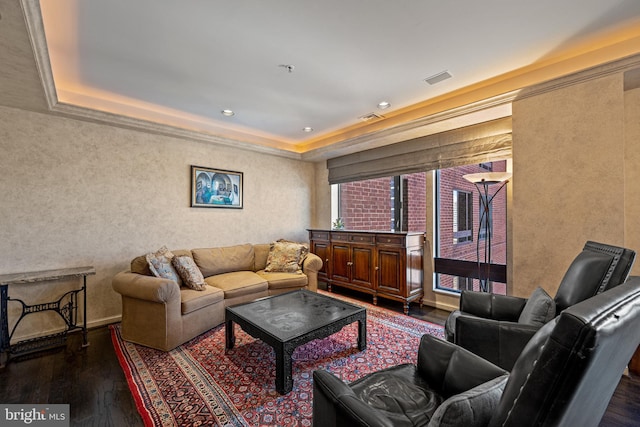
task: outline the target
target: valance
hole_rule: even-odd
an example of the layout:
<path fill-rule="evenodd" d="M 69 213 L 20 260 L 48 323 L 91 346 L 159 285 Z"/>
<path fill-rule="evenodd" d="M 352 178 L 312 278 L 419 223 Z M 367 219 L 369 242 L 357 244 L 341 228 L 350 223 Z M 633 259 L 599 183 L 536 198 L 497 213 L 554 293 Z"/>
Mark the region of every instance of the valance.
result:
<path fill-rule="evenodd" d="M 506 159 L 512 156 L 511 116 L 458 129 L 418 138 L 327 160 L 327 167 L 329 171 L 329 183 L 333 184 L 441 169 L 475 163 L 480 163 Z"/>

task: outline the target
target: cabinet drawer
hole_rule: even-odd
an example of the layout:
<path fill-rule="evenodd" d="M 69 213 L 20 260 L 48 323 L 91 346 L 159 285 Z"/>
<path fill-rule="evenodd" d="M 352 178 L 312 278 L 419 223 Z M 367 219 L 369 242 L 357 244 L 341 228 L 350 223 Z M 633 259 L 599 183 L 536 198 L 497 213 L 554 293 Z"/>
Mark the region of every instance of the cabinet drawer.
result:
<path fill-rule="evenodd" d="M 335 233 L 331 233 L 331 240 L 334 241 L 348 242 L 349 240 L 349 235 L 345 233 L 337 233 L 333 232 Z"/>
<path fill-rule="evenodd" d="M 326 231 L 312 231 L 311 234 L 311 239 L 316 240 L 324 240 L 328 241 L 329 239 L 329 235 L 330 233 Z"/>
<path fill-rule="evenodd" d="M 379 235 L 375 237 L 377 242 L 379 244 L 389 245 L 402 246 L 404 245 L 404 236 L 382 235 Z"/>
<path fill-rule="evenodd" d="M 349 241 L 352 242 L 357 243 L 374 244 L 375 242 L 375 236 L 373 235 L 369 235 L 351 234 L 353 235 L 349 235 Z"/>

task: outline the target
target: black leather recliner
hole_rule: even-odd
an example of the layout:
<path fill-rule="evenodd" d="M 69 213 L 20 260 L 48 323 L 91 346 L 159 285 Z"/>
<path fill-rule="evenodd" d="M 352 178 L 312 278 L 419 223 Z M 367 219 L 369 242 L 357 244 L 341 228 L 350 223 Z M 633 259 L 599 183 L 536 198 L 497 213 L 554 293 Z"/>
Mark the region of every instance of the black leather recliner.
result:
<path fill-rule="evenodd" d="M 526 427 L 531 426 L 598 426 L 624 370 L 640 341 L 640 278 L 634 277 L 626 283 L 574 305 L 538 330 L 519 356 L 510 374 L 454 344 L 432 337 L 422 337 L 416 366 L 404 365 L 379 371 L 347 384 L 325 370 L 314 371 L 313 422 L 314 427 L 401 426 Z"/>
<path fill-rule="evenodd" d="M 527 322 L 519 320 L 528 300 L 523 298 L 471 291 L 462 291 L 460 301 L 460 309 L 451 313 L 445 324 L 445 336 L 448 341 L 455 343 L 505 369 L 510 370 L 527 342 L 543 324 L 568 307 L 622 283 L 627 280 L 636 255 L 634 250 L 588 241 L 569 267 L 564 276 L 553 300 L 555 304 L 555 313 L 550 313 L 546 320 L 538 322 Z"/>

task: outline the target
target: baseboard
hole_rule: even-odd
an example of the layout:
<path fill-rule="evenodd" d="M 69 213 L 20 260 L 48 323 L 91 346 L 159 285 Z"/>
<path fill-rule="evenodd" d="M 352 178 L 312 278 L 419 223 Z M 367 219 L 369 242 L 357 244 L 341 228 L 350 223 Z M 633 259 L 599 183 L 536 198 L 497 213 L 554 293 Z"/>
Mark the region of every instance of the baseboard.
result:
<path fill-rule="evenodd" d="M 90 329 L 99 327 L 111 324 L 120 322 L 122 317 L 121 315 L 116 315 L 118 316 L 113 316 L 87 322 L 87 328 Z"/>
<path fill-rule="evenodd" d="M 423 305 L 451 312 L 459 309 L 458 305 L 453 305 L 440 302 L 423 300 Z"/>
<path fill-rule="evenodd" d="M 59 333 L 64 331 L 64 328 L 51 328 L 53 329 L 39 331 L 36 333 L 19 336 L 14 336 L 11 341 L 15 343 L 19 341 L 27 340 Z M 90 321 L 87 322 L 87 329 L 96 328 L 111 324 L 121 322 L 121 315 L 118 315 Z"/>

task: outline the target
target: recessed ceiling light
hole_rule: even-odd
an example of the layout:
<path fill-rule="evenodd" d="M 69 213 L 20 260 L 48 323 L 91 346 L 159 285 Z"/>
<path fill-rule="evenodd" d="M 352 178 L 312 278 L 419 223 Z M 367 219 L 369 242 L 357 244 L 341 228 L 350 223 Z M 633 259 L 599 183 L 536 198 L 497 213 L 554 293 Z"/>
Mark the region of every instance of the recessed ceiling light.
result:
<path fill-rule="evenodd" d="M 309 133 L 313 131 L 314 129 L 310 127 L 304 127 L 302 130 L 305 132 Z"/>
<path fill-rule="evenodd" d="M 225 117 L 230 117 L 235 115 L 234 111 L 233 111 L 229 109 L 225 109 L 221 111 L 222 115 L 227 116 Z"/>
<path fill-rule="evenodd" d="M 387 101 L 383 101 L 379 103 L 378 103 L 377 107 L 380 109 L 386 109 L 390 107 L 391 105 L 391 103 Z"/>

